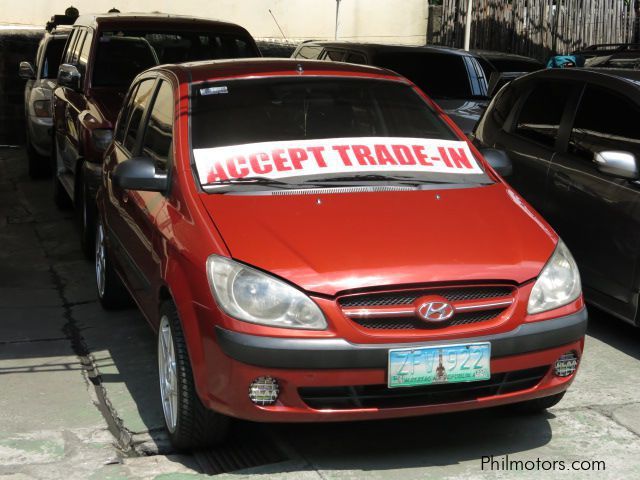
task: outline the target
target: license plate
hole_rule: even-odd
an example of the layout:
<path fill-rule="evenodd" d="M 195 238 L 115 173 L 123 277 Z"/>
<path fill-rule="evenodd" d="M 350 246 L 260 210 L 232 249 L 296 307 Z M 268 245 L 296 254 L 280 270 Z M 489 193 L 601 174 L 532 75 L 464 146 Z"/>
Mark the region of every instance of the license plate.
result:
<path fill-rule="evenodd" d="M 391 388 L 450 383 L 470 382 L 490 379 L 490 357 L 491 345 L 487 342 L 470 344 L 446 345 L 433 347 L 394 349 L 389 351 L 388 364 L 388 387 Z"/>

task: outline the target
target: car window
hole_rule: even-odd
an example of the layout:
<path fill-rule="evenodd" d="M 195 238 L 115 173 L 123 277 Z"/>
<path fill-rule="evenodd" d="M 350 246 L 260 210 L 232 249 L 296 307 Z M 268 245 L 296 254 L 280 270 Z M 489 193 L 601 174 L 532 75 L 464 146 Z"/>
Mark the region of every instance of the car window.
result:
<path fill-rule="evenodd" d="M 80 28 L 74 28 L 68 41 L 66 44 L 65 52 L 64 56 L 63 63 L 70 63 L 73 53 L 75 46 L 77 42 L 80 31 Z"/>
<path fill-rule="evenodd" d="M 150 157 L 154 160 L 157 169 L 163 171 L 167 171 L 167 164 L 172 157 L 172 133 L 174 113 L 174 104 L 175 106 L 173 91 L 171 84 L 162 80 L 154 101 L 146 128 L 143 143 L 143 155 Z"/>
<path fill-rule="evenodd" d="M 318 58 L 322 52 L 322 47 L 318 46 L 302 46 L 296 54 L 295 58 L 310 59 L 318 59 Z"/>
<path fill-rule="evenodd" d="M 631 100 L 617 93 L 605 88 L 590 85 L 586 89 L 580 102 L 570 137 L 569 148 L 571 152 L 590 162 L 594 159 L 594 152 L 609 150 L 620 150 L 630 152 L 640 159 L 640 132 L 632 119 L 640 118 L 640 108 Z"/>
<path fill-rule="evenodd" d="M 345 61 L 349 63 L 360 64 L 367 64 L 366 57 L 362 54 L 354 52 L 350 52 L 347 56 L 345 60 Z"/>
<path fill-rule="evenodd" d="M 78 65 L 80 67 L 80 71 L 84 74 L 85 73 L 90 51 L 93 37 L 93 31 L 87 31 L 83 44 L 79 52 Z"/>
<path fill-rule="evenodd" d="M 554 147 L 563 113 L 571 92 L 577 86 L 571 83 L 551 81 L 539 82 L 530 93 L 522 107 L 516 122 L 515 133 L 521 136 L 550 147 Z"/>
<path fill-rule="evenodd" d="M 77 41 L 73 49 L 73 51 L 69 61 L 69 63 L 76 65 L 78 64 L 80 53 L 84 40 L 86 36 L 86 30 L 80 30 Z"/>
<path fill-rule="evenodd" d="M 136 83 L 135 85 L 131 87 L 128 97 L 124 104 L 123 108 L 122 108 L 118 118 L 115 130 L 114 140 L 117 142 L 122 143 L 124 142 L 124 136 L 132 107 L 135 96 L 140 83 Z"/>
<path fill-rule="evenodd" d="M 136 145 L 139 133 L 139 129 L 146 107 L 148 104 L 153 91 L 155 79 L 148 79 L 141 82 L 135 95 L 131 107 L 131 111 L 129 114 L 129 119 L 124 141 L 124 146 L 129 152 L 133 152 Z"/>
<path fill-rule="evenodd" d="M 41 65 L 40 78 L 53 79 L 57 77 L 58 71 L 62 56 L 66 38 L 52 38 L 47 44 Z"/>
<path fill-rule="evenodd" d="M 518 94 L 518 90 L 512 86 L 499 90 L 498 94 L 494 98 L 493 103 L 493 107 L 490 111 L 494 121 L 500 126 L 504 125 L 519 96 Z"/>
<path fill-rule="evenodd" d="M 437 99 L 458 98 L 469 98 L 473 96 L 468 72 L 462 55 L 424 52 L 388 52 L 377 54 L 373 61 L 374 65 L 390 69 L 408 78 L 417 85 L 430 96 Z"/>
<path fill-rule="evenodd" d="M 127 87 L 137 74 L 157 64 L 168 64 L 192 61 L 216 59 L 256 57 L 259 53 L 251 38 L 241 33 L 237 34 L 192 30 L 174 32 L 169 30 L 149 31 L 129 30 L 103 31 L 98 41 L 91 85 L 102 87 Z"/>
<path fill-rule="evenodd" d="M 345 57 L 346 52 L 341 50 L 326 50 L 326 52 L 323 58 L 324 60 L 339 61 L 343 61 Z"/>

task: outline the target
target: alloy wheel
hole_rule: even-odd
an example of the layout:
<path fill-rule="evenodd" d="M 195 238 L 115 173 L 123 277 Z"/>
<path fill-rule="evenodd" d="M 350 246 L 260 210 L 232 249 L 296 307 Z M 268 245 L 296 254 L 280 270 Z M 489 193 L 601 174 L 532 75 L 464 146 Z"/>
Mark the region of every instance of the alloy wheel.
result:
<path fill-rule="evenodd" d="M 170 325 L 168 317 L 166 315 L 161 318 L 158 340 L 158 354 L 159 374 L 160 390 L 163 409 L 166 425 L 171 434 L 175 431 L 177 424 L 178 395 L 177 384 L 176 359 L 173 339 Z"/>

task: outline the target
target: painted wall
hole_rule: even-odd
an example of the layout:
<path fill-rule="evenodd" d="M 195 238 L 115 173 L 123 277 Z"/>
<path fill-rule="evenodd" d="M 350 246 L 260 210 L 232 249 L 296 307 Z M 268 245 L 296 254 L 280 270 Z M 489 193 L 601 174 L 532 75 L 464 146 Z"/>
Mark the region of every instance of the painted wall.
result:
<path fill-rule="evenodd" d="M 283 36 L 269 11 L 273 13 L 287 40 L 296 42 L 305 39 L 333 39 L 335 30 L 336 0 L 126 0 L 0 0 L 0 23 L 10 24 L 43 25 L 53 13 L 62 13 L 71 3 L 82 13 L 106 12 L 114 6 L 123 12 L 147 12 L 156 11 L 220 19 L 240 24 L 249 30 L 254 37 L 282 39 Z M 352 41 L 373 41 L 412 44 L 424 44 L 427 27 L 428 0 L 341 0 L 337 38 Z"/>

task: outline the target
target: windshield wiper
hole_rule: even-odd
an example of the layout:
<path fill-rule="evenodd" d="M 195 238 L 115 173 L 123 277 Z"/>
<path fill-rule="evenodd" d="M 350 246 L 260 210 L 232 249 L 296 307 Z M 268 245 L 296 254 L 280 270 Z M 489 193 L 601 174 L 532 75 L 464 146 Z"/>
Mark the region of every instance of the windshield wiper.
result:
<path fill-rule="evenodd" d="M 259 177 L 234 178 L 234 179 L 221 180 L 204 185 L 205 190 L 211 190 L 217 187 L 225 187 L 243 185 L 241 186 L 247 185 L 266 186 L 284 189 L 295 189 L 302 185 L 307 186 L 324 186 L 319 183 L 304 182 L 300 183 L 292 183 L 266 177 Z"/>

